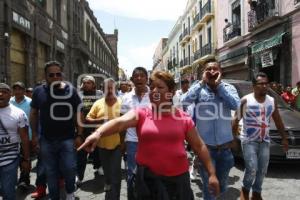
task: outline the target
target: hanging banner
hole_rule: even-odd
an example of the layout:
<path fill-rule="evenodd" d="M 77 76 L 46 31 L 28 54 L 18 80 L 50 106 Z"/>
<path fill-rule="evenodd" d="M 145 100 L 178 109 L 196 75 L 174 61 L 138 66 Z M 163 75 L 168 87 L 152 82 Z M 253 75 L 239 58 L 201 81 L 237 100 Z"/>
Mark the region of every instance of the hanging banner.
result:
<path fill-rule="evenodd" d="M 262 68 L 272 66 L 274 65 L 273 56 L 272 51 L 265 51 L 267 52 L 263 52 L 261 55 L 261 58 Z"/>

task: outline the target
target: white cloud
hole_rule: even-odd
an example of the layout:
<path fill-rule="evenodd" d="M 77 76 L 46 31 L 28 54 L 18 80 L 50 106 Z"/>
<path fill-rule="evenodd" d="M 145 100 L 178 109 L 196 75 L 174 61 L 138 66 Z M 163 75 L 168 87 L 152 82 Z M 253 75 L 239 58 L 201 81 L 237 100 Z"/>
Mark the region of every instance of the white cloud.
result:
<path fill-rule="evenodd" d="M 177 1 L 171 0 L 88 0 L 90 7 L 94 10 L 99 10 L 107 12 L 114 15 L 117 15 L 126 17 L 143 19 L 150 20 L 163 20 L 176 21 L 181 14 L 183 13 L 187 0 L 175 0 Z"/>
<path fill-rule="evenodd" d="M 134 68 L 138 66 L 140 66 L 144 67 L 149 70 L 152 69 L 153 64 L 152 57 L 154 52 L 157 45 L 157 43 L 153 43 L 145 46 L 141 46 L 129 48 L 129 50 L 123 55 L 119 55 L 119 59 L 120 67 L 121 67 L 127 70 L 126 72 L 129 76 L 131 75 Z"/>

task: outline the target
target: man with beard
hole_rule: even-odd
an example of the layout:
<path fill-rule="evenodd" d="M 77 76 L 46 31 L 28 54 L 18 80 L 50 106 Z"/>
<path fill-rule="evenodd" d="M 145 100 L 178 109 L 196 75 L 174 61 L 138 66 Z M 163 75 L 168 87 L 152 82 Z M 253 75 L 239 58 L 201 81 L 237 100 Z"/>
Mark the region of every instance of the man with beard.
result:
<path fill-rule="evenodd" d="M 281 135 L 282 139 L 283 150 L 286 152 L 288 149 L 288 141 L 284 126 L 278 111 L 276 102 L 273 97 L 267 95 L 269 84 L 267 75 L 263 72 L 258 73 L 253 81 L 253 93 L 247 95 L 242 98 L 240 107 L 233 121 L 233 131 L 238 132 L 239 121 L 243 118 L 243 130 L 241 133 L 241 138 L 243 154 L 245 166 L 244 178 L 240 195 L 241 200 L 249 200 L 249 192 L 252 188 L 252 196 L 251 200 L 263 200 L 261 195 L 263 179 L 267 171 L 270 153 L 270 138 L 269 134 L 270 122 L 272 116 L 278 131 Z"/>
<path fill-rule="evenodd" d="M 67 194 L 65 199 L 70 200 L 75 199 L 74 194 L 75 188 L 76 166 L 76 151 L 74 147 L 75 129 L 78 108 L 81 100 L 75 88 L 70 84 L 63 81 L 62 65 L 56 61 L 51 61 L 46 63 L 44 68 L 46 84 L 41 85 L 35 88 L 32 99 L 31 106 L 30 120 L 32 131 L 32 140 L 37 142 L 37 133 L 39 129 L 41 134 L 40 143 L 40 148 L 41 158 L 45 164 L 47 179 L 49 190 L 49 195 L 51 199 L 56 200 L 60 199 L 59 184 L 59 179 L 62 174 L 65 181 L 65 186 Z M 77 128 L 78 134 L 81 134 L 81 128 Z"/>
<path fill-rule="evenodd" d="M 183 95 L 182 100 L 184 104 L 195 103 L 195 112 L 194 112 L 197 128 L 200 134 L 208 148 L 213 163 L 216 169 L 216 174 L 219 181 L 222 194 L 226 191 L 229 173 L 234 164 L 234 159 L 230 147 L 230 145 L 233 140 L 231 121 L 231 110 L 236 110 L 240 101 L 237 91 L 234 86 L 224 82 L 221 80 L 222 74 L 220 64 L 215 60 L 210 60 L 205 64 L 202 79 L 199 83 L 193 85 L 185 95 Z M 210 200 L 215 198 L 208 189 L 208 175 L 200 162 L 200 173 L 203 183 L 203 188 L 204 200 Z"/>
<path fill-rule="evenodd" d="M 80 96 L 82 100 L 81 117 L 81 122 L 83 126 L 83 130 L 82 135 L 78 134 L 75 140 L 76 146 L 79 146 L 94 130 L 94 129 L 90 124 L 89 125 L 85 119 L 95 101 L 99 100 L 102 97 L 103 93 L 102 91 L 96 89 L 96 82 L 94 77 L 89 75 L 87 75 L 83 77 L 81 87 Z M 77 170 L 76 185 L 79 187 L 81 184 L 84 177 L 87 161 L 88 154 L 87 152 L 82 150 L 77 152 Z M 90 155 L 93 160 L 93 167 L 98 173 L 98 169 L 103 169 L 99 166 L 101 165 L 99 156 L 98 149 L 97 149 L 92 153 Z"/>

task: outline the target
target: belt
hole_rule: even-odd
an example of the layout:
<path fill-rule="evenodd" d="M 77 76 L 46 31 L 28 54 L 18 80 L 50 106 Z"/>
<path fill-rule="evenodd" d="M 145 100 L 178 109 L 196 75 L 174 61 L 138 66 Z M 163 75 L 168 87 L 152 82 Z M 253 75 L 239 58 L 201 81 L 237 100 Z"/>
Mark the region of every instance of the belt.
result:
<path fill-rule="evenodd" d="M 230 142 L 226 143 L 219 145 L 217 145 L 213 146 L 215 145 L 210 145 L 206 144 L 207 148 L 211 150 L 219 150 L 217 151 L 228 149 L 232 146 L 230 144 L 232 143 Z"/>

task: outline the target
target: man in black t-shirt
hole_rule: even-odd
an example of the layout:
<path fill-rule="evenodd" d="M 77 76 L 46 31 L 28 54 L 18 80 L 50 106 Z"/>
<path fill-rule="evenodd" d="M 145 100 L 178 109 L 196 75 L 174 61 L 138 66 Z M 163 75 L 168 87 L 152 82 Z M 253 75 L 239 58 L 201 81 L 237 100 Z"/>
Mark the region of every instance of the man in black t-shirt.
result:
<path fill-rule="evenodd" d="M 81 117 L 81 121 L 83 124 L 83 134 L 78 136 L 76 139 L 76 146 L 80 146 L 83 141 L 95 130 L 95 125 L 89 124 L 87 124 L 85 119 L 95 101 L 103 97 L 103 92 L 96 89 L 95 77 L 89 75 L 85 76 L 84 76 L 82 80 L 80 96 L 82 100 Z M 80 186 L 84 177 L 84 174 L 87 162 L 87 157 L 88 153 L 84 150 L 82 150 L 77 152 L 77 177 L 76 182 L 77 186 Z M 94 169 L 98 171 L 98 168 L 100 168 L 100 160 L 99 156 L 98 149 L 97 149 L 89 155 L 93 158 L 93 163 Z"/>
<path fill-rule="evenodd" d="M 76 126 L 77 113 L 81 100 L 75 88 L 70 84 L 63 81 L 63 76 L 61 64 L 55 61 L 51 61 L 45 64 L 45 77 L 46 83 L 35 88 L 32 98 L 30 120 L 32 131 L 32 140 L 37 141 L 37 130 L 41 131 L 40 146 L 41 156 L 45 164 L 47 179 L 49 190 L 49 195 L 51 199 L 60 199 L 59 186 L 58 182 L 61 174 L 65 181 L 65 186 L 67 194 L 66 199 L 74 199 L 76 168 L 76 151 L 74 147 L 74 142 Z M 81 132 L 82 128 L 77 128 L 77 132 Z"/>

